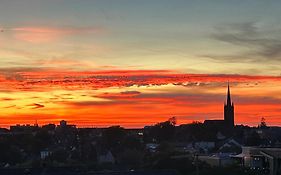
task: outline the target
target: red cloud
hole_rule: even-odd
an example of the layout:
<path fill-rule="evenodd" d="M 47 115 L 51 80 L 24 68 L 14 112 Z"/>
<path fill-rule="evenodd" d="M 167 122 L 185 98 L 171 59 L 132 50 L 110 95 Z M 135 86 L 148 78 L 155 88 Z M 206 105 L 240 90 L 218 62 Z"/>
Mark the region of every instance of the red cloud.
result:
<path fill-rule="evenodd" d="M 280 83 L 274 83 L 275 80 L 280 82 L 281 77 L 277 76 L 258 76 L 236 75 L 208 74 L 191 74 L 179 73 L 167 70 L 126 70 L 81 72 L 73 71 L 65 71 L 54 69 L 6 69 L 0 71 L 0 91 L 49 91 L 63 89 L 71 90 L 92 89 L 97 89 L 113 87 L 120 87 L 121 92 L 115 93 L 108 91 L 111 93 L 94 94 L 94 97 L 102 98 L 108 100 L 100 101 L 91 101 L 91 98 L 82 99 L 78 101 L 65 100 L 55 101 L 56 108 L 61 109 L 67 109 L 67 113 L 61 113 L 56 109 L 48 109 L 46 106 L 45 115 L 33 114 L 32 119 L 25 116 L 17 116 L 5 117 L 0 121 L 4 125 L 17 122 L 24 123 L 36 119 L 46 122 L 52 122 L 61 119 L 69 120 L 81 126 L 89 124 L 93 124 L 101 126 L 107 126 L 113 124 L 118 124 L 128 127 L 134 127 L 152 124 L 165 120 L 172 116 L 177 116 L 179 123 L 191 122 L 193 120 L 200 120 L 218 118 L 222 118 L 223 104 L 225 97 L 222 87 L 228 81 L 232 82 L 232 86 L 236 83 L 250 83 L 250 85 L 257 83 L 270 82 L 274 85 L 273 90 L 259 95 L 259 90 L 264 87 L 245 89 L 241 87 L 233 88 L 233 98 L 236 106 L 235 110 L 236 114 L 236 123 L 253 124 L 258 124 L 260 116 L 268 116 L 267 121 L 271 124 L 281 125 L 278 119 L 280 115 L 280 97 L 275 96 L 276 88 Z M 133 87 L 131 91 L 122 91 L 122 87 L 135 86 L 157 86 L 171 84 L 178 86 L 193 86 L 206 87 L 196 91 L 195 89 L 189 88 L 184 92 L 173 89 L 161 94 L 161 91 L 153 92 L 143 91 Z M 30 108 L 37 109 L 45 106 L 41 104 L 35 103 L 28 105 Z M 220 87 L 220 90 L 209 92 L 210 87 Z M 18 108 L 12 104 L 3 108 Z M 62 96 L 69 96 L 70 90 Z M 46 117 L 47 114 L 54 117 Z M 85 96 L 92 96 L 92 93 Z M 34 110 L 36 113 L 41 111 Z M 9 121 L 5 119 L 9 117 Z"/>
<path fill-rule="evenodd" d="M 224 83 L 228 81 L 233 82 L 245 82 L 274 81 L 281 81 L 281 76 L 260 76 L 238 75 L 208 74 L 193 74 L 177 73 L 167 70 L 126 70 L 82 72 L 50 70 L 38 70 L 32 71 L 16 70 L 7 74 L 6 72 L 0 72 L 0 90 L 5 91 L 29 91 L 36 90 L 45 91 L 53 88 L 60 89 L 96 89 L 112 87 L 146 86 L 157 86 L 169 84 L 184 86 L 207 86 L 216 83 Z"/>

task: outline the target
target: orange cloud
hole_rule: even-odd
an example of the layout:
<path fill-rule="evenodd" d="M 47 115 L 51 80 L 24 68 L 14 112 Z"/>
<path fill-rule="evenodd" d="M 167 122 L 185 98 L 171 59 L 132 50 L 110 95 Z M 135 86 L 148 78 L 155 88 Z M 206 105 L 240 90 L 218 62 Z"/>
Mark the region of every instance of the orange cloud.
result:
<path fill-rule="evenodd" d="M 228 80 L 231 82 L 231 88 L 235 105 L 236 123 L 256 125 L 262 116 L 266 117 L 268 124 L 281 125 L 279 120 L 281 97 L 277 92 L 280 92 L 281 78 L 277 76 L 261 76 L 227 75 L 189 74 L 179 73 L 168 70 L 126 70 L 82 72 L 51 69 L 6 69 L 0 71 L 1 78 L 0 89 L 0 98 L 6 101 L 2 106 L 2 118 L 0 115 L 0 120 L 3 125 L 19 123 L 29 123 L 36 120 L 43 123 L 56 122 L 61 119 L 65 119 L 80 126 L 106 126 L 114 124 L 119 124 L 126 127 L 139 127 L 153 124 L 173 116 L 177 116 L 179 124 L 190 122 L 194 120 L 215 119 L 221 119 L 223 116 L 223 104 L 225 100 L 226 84 Z M 17 115 L 13 116 L 15 110 Z M 9 117 L 9 121 L 5 119 Z"/>
<path fill-rule="evenodd" d="M 32 107 L 32 109 L 44 108 L 45 106 L 37 103 L 33 103 L 33 104 L 26 105 Z"/>
<path fill-rule="evenodd" d="M 167 70 L 124 70 L 83 72 L 71 71 L 60 71 L 56 69 L 51 69 L 19 70 L 14 69 L 10 70 L 7 69 L 0 71 L 0 90 L 25 91 L 37 90 L 41 91 L 55 88 L 58 89 L 71 89 L 75 90 L 82 89 L 96 89 L 114 87 L 146 86 L 157 86 L 171 84 L 178 86 L 196 86 L 200 87 L 205 86 L 219 86 L 228 81 L 236 83 L 246 83 L 252 82 L 257 83 L 260 81 L 281 81 L 281 76 L 259 76 L 237 75 L 227 75 L 205 74 L 191 74 L 177 73 Z"/>

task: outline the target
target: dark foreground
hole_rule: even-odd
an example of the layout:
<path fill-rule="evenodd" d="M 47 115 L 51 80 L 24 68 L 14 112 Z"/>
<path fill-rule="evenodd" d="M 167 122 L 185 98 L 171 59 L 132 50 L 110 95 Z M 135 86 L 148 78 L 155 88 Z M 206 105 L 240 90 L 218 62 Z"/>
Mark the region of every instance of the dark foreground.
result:
<path fill-rule="evenodd" d="M 73 168 L 62 168 L 42 169 L 22 169 L 18 168 L 20 169 L 0 169 L 0 174 L 3 175 L 178 175 L 177 171 L 171 170 L 155 170 L 147 171 L 149 170 L 141 171 L 132 171 L 134 170 L 128 171 L 121 171 L 97 172 L 93 172 L 84 170 L 80 170 Z"/>

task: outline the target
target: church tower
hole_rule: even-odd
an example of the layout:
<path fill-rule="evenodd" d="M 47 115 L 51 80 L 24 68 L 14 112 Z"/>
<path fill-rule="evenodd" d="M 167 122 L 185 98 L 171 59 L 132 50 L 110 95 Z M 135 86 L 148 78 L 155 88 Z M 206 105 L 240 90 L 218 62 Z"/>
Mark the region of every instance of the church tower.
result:
<path fill-rule="evenodd" d="M 225 104 L 224 105 L 224 119 L 225 125 L 226 127 L 230 127 L 233 128 L 234 126 L 234 105 L 232 101 L 231 102 L 231 97 L 229 84 L 228 82 L 227 95 L 227 99 Z"/>

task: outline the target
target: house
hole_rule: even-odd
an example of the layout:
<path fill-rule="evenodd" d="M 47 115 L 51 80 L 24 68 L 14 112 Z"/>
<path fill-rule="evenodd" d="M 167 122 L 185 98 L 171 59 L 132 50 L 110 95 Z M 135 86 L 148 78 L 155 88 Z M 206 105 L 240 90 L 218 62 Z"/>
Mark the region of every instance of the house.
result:
<path fill-rule="evenodd" d="M 231 138 L 223 142 L 221 146 L 219 146 L 218 151 L 218 152 L 223 153 L 230 153 L 237 154 L 241 152 L 242 146 L 239 142 Z"/>
<path fill-rule="evenodd" d="M 259 153 L 265 157 L 266 162 L 268 162 L 270 173 L 270 175 L 280 175 L 281 173 L 281 148 L 277 149 L 279 150 L 273 149 L 267 149 L 263 150 Z"/>
<path fill-rule="evenodd" d="M 147 150 L 151 153 L 155 153 L 156 152 L 159 145 L 160 144 L 152 143 L 148 143 L 145 145 L 146 149 Z"/>
<path fill-rule="evenodd" d="M 234 160 L 228 155 L 230 154 L 216 154 L 212 155 L 200 155 L 198 156 L 198 160 L 199 160 L 206 163 L 211 166 L 214 167 L 226 167 L 231 165 L 234 164 Z"/>
<path fill-rule="evenodd" d="M 51 155 L 51 152 L 47 150 L 42 150 L 44 151 L 40 151 L 40 159 L 43 160 L 47 158 L 47 157 Z"/>
<path fill-rule="evenodd" d="M 267 148 L 261 147 L 242 147 L 242 153 L 232 157 L 235 159 L 239 159 L 241 164 L 241 166 L 255 170 L 260 171 L 269 171 L 270 175 L 277 175 L 281 174 L 281 148 L 277 148 L 265 147 Z"/>
<path fill-rule="evenodd" d="M 225 137 L 221 132 L 217 132 L 216 136 L 217 140 L 222 140 L 226 139 L 226 135 Z"/>
<path fill-rule="evenodd" d="M 115 163 L 115 159 L 112 153 L 110 152 L 112 151 L 103 151 L 98 155 L 97 160 L 98 158 L 98 163 L 101 164 L 113 164 Z"/>
<path fill-rule="evenodd" d="M 192 144 L 193 143 L 178 142 L 172 144 L 173 148 L 174 151 L 178 153 L 184 154 L 189 153 L 194 153 L 198 151 L 195 149 L 194 148 Z"/>
<path fill-rule="evenodd" d="M 202 141 L 200 142 L 195 142 L 193 147 L 200 152 L 203 151 L 204 153 L 208 153 L 209 152 L 215 148 L 215 142 Z"/>

